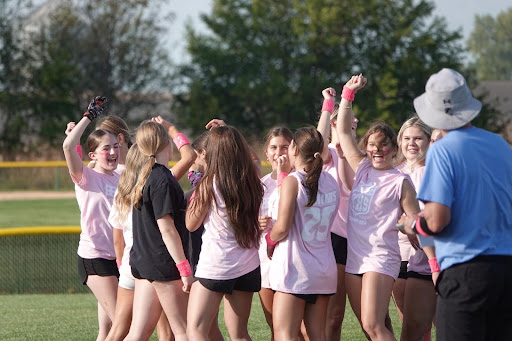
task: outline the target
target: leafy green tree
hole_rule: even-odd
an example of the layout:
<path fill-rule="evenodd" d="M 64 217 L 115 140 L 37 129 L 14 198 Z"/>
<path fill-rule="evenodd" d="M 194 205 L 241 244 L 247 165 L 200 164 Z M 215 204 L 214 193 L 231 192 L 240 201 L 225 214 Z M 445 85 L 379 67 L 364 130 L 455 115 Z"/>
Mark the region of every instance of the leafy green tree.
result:
<path fill-rule="evenodd" d="M 5 155 L 11 155 L 20 150 L 29 150 L 32 144 L 44 143 L 55 146 L 61 143 L 66 123 L 71 120 L 77 120 L 93 95 L 102 94 L 110 99 L 109 111 L 126 119 L 127 110 L 144 102 L 144 95 L 151 91 L 156 92 L 170 88 L 169 75 L 170 61 L 161 41 L 170 17 L 160 10 L 164 0 L 92 0 L 80 1 L 64 0 L 57 2 L 58 6 L 41 15 L 39 22 L 34 23 L 28 15 L 28 3 L 22 3 L 17 7 L 20 13 L 5 31 L 22 33 L 8 35 L 17 40 L 9 58 L 3 58 L 0 69 L 11 78 L 0 78 L 2 102 L 8 103 L 13 101 L 19 105 L 3 106 L 1 116 L 9 118 L 0 138 L 0 145 Z M 27 30 L 27 23 L 38 26 L 36 30 Z M 35 137 L 29 140 L 27 136 Z"/>
<path fill-rule="evenodd" d="M 470 52 L 476 57 L 475 66 L 479 80 L 512 80 L 512 6 L 510 9 L 500 12 L 495 19 L 489 15 L 475 15 L 474 28 L 468 40 L 467 45 Z"/>
<path fill-rule="evenodd" d="M 188 48 L 192 61 L 179 70 L 181 94 L 177 95 L 175 109 L 191 127 L 202 127 L 210 118 L 219 117 L 252 133 L 260 134 L 272 125 L 283 123 L 293 127 L 306 123 L 314 123 L 321 106 L 321 90 L 333 85 L 339 91 L 351 75 L 363 72 L 370 82 L 356 100 L 356 113 L 365 126 L 375 119 L 383 119 L 397 128 L 413 111 L 412 99 L 423 92 L 428 76 L 446 66 L 461 70 L 462 47 L 459 42 L 461 37 L 457 32 L 448 32 L 444 19 L 432 17 L 434 5 L 429 1 L 396 0 L 364 1 L 307 0 L 215 0 L 211 14 L 201 16 L 208 30 L 205 34 L 188 27 Z"/>

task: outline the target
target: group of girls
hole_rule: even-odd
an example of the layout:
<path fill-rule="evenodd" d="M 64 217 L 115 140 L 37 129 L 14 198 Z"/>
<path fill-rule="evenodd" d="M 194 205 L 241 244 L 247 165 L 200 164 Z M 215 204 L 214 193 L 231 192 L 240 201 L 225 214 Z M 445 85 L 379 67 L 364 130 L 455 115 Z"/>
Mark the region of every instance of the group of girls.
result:
<path fill-rule="evenodd" d="M 351 108 L 356 92 L 365 86 L 367 80 L 359 74 L 345 84 L 339 106 L 334 105 L 336 94 L 333 88 L 323 90 L 324 103 L 317 128 L 308 125 L 293 132 L 282 126 L 271 129 L 265 141 L 265 153 L 273 171 L 262 178 L 260 160 L 238 130 L 215 118 L 206 125 L 207 131 L 191 144 L 171 124 L 159 117 L 144 122 L 137 128 L 135 142 L 132 147 L 128 129 L 121 119 L 111 123 L 108 116 L 87 139 L 88 155 L 94 163 L 93 169 L 85 166 L 75 148 L 87 126 L 104 109 L 104 98 L 96 98 L 80 122 L 69 127 L 63 148 L 80 206 L 82 232 L 78 251 L 80 275 L 98 300 L 99 340 L 147 340 L 157 325 L 158 339 L 223 340 L 217 324 L 220 301 L 224 298 L 224 319 L 230 338 L 249 341 L 248 324 L 253 294 L 257 291 L 274 340 L 339 340 L 347 296 L 367 338 L 374 340 L 394 340 L 388 309 L 392 294 L 403 321 L 402 340 L 429 340 L 435 305 L 435 294 L 430 270 L 435 262 L 435 252 L 427 241 L 418 242 L 414 237 L 400 236 L 398 221 L 415 218 L 420 212 L 415 190 L 420 186 L 431 131 L 417 117 L 407 121 L 397 137 L 392 128 L 383 122 L 373 123 L 357 145 L 355 133 L 358 122 Z M 185 195 L 177 181 L 187 172 L 193 190 Z M 181 160 L 169 170 L 173 140 L 181 154 Z M 408 260 L 403 283 L 398 280 L 402 260 Z M 407 246 L 401 254 L 399 239 Z"/>

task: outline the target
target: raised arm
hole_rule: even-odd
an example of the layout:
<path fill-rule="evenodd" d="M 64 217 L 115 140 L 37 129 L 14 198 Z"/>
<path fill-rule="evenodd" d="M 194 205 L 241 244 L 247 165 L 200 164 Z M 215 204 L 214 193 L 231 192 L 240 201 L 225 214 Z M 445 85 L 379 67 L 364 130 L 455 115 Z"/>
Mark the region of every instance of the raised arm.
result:
<path fill-rule="evenodd" d="M 351 191 L 354 181 L 355 173 L 348 163 L 345 156 L 344 156 L 342 148 L 338 138 L 336 129 L 332 129 L 333 137 L 333 142 L 335 142 L 336 150 L 338 157 L 338 175 L 341 180 L 343 185 L 347 190 Z"/>
<path fill-rule="evenodd" d="M 180 159 L 171 169 L 174 176 L 178 180 L 180 180 L 182 176 L 188 172 L 188 170 L 193 164 L 197 156 L 195 152 L 186 138 L 176 127 L 169 122 L 164 119 L 160 116 L 152 117 L 152 120 L 161 124 L 165 127 L 180 153 L 181 157 Z"/>
<path fill-rule="evenodd" d="M 322 94 L 324 99 L 320 118 L 317 126 L 317 130 L 321 133 L 324 141 L 324 146 L 321 155 L 325 165 L 331 161 L 331 155 L 328 146 L 329 142 L 330 124 L 330 118 L 334 108 L 336 92 L 333 88 L 327 88 L 322 91 Z"/>
<path fill-rule="evenodd" d="M 365 154 L 359 150 L 355 137 L 352 134 L 352 123 L 354 114 L 352 110 L 352 104 L 355 92 L 364 87 L 367 81 L 361 74 L 357 76 L 353 76 L 344 86 L 341 100 L 338 111 L 337 124 L 337 131 L 340 144 L 344 154 L 351 168 L 356 172 L 360 162 L 365 156 Z"/>
<path fill-rule="evenodd" d="M 83 117 L 69 133 L 65 139 L 63 143 L 63 149 L 66 162 L 70 173 L 77 182 L 80 182 L 82 178 L 83 168 L 83 162 L 76 150 L 76 146 L 80 144 L 80 139 L 83 133 L 87 127 L 91 122 L 90 118 Z"/>

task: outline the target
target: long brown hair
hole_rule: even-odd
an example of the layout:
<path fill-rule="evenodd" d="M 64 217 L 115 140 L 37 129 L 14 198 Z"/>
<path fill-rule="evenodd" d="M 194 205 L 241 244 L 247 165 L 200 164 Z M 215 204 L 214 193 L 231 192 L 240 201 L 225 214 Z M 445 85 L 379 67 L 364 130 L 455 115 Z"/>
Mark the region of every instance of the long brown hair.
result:
<path fill-rule="evenodd" d="M 264 192 L 256 167 L 253 162 L 247 141 L 234 127 L 227 126 L 213 128 L 206 142 L 206 151 L 205 161 L 207 165 L 203 178 L 196 188 L 196 195 L 189 208 L 192 212 L 204 207 L 210 207 L 215 199 L 213 190 L 214 182 L 224 200 L 230 225 L 234 232 L 235 239 L 240 247 L 245 248 L 258 247 L 261 233 L 258 221 L 259 211 Z"/>
<path fill-rule="evenodd" d="M 149 176 L 156 161 L 156 155 L 166 148 L 170 142 L 170 138 L 164 127 L 159 123 L 151 121 L 144 121 L 137 129 L 136 138 L 136 142 L 144 159 L 143 165 L 141 169 L 136 183 L 131 196 L 131 203 L 137 208 L 139 208 L 143 190 Z"/>
<path fill-rule="evenodd" d="M 318 189 L 318 181 L 322 171 L 323 161 L 321 155 L 324 145 L 323 137 L 319 131 L 314 126 L 306 126 L 295 131 L 293 139 L 295 145 L 297 149 L 297 152 L 302 160 L 306 165 L 305 171 L 306 173 L 306 178 L 304 186 L 306 187 L 308 194 L 308 199 L 307 207 L 311 207 L 316 202 Z"/>
<path fill-rule="evenodd" d="M 136 143 L 130 147 L 126 157 L 125 169 L 121 175 L 119 180 L 116 197 L 115 198 L 115 204 L 117 208 L 118 216 L 118 222 L 124 222 L 132 206 L 131 198 L 131 194 L 136 182 L 138 174 L 146 159 L 139 149 Z"/>

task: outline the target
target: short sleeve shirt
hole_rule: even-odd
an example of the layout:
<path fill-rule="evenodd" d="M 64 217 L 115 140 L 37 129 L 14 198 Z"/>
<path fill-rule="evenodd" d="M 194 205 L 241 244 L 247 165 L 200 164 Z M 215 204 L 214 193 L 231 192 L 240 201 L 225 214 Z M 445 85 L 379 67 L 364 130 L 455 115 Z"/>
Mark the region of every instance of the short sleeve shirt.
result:
<path fill-rule="evenodd" d="M 130 256 L 130 265 L 136 268 L 141 277 L 151 280 L 166 281 L 181 279 L 174 261 L 168 251 L 157 224 L 157 220 L 168 214 L 173 218 L 176 229 L 180 235 L 185 254 L 188 255 L 188 232 L 185 225 L 185 218 L 186 202 L 181 187 L 168 168 L 160 164 L 155 164 L 143 190 L 142 198 L 139 209 L 133 208 L 133 244 Z"/>

